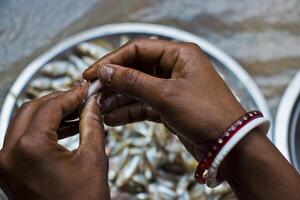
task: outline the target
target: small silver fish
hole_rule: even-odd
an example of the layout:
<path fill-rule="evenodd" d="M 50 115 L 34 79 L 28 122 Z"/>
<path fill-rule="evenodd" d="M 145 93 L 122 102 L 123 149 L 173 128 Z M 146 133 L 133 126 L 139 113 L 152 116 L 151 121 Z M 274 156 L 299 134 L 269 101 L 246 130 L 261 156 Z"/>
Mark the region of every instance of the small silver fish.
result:
<path fill-rule="evenodd" d="M 109 50 L 98 45 L 91 43 L 86 42 L 79 44 L 77 47 L 78 50 L 82 53 L 92 57 L 93 58 L 97 60 L 99 59 L 108 53 L 109 53 Z"/>
<path fill-rule="evenodd" d="M 45 76 L 54 77 L 69 75 L 73 76 L 73 70 L 75 70 L 75 66 L 71 63 L 66 61 L 60 60 L 56 61 L 53 61 L 49 63 L 46 64 L 40 71 L 41 74 Z M 79 72 L 78 74 L 77 72 L 78 76 L 80 76 Z"/>
<path fill-rule="evenodd" d="M 80 73 L 82 73 L 89 65 L 80 58 L 74 55 L 69 55 L 68 58 L 70 61 L 74 63 L 74 64 L 77 68 Z"/>
<path fill-rule="evenodd" d="M 120 46 L 122 46 L 128 42 L 130 41 L 130 37 L 126 35 L 122 35 L 120 38 Z"/>

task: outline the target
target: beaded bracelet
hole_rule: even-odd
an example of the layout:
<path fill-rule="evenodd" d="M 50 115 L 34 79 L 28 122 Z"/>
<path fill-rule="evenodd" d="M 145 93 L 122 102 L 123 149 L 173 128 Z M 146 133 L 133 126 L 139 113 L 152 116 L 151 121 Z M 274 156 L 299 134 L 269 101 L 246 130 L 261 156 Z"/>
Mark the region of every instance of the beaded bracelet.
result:
<path fill-rule="evenodd" d="M 263 117 L 259 117 L 254 119 L 249 122 L 244 126 L 224 145 L 220 151 L 216 156 L 208 170 L 208 173 L 206 179 L 206 183 L 209 187 L 213 188 L 221 184 L 222 182 L 218 180 L 217 181 L 218 169 L 224 159 L 240 140 L 252 130 L 257 127 L 260 127 L 262 130 L 267 132 L 267 130 L 269 127 L 270 121 L 267 119 Z M 268 125 L 266 126 L 260 126 L 262 125 Z"/>
<path fill-rule="evenodd" d="M 223 147 L 240 129 L 253 120 L 257 118 L 263 117 L 263 115 L 260 111 L 256 110 L 254 110 L 249 112 L 242 116 L 228 127 L 216 140 L 216 141 L 214 145 L 212 145 L 211 149 L 199 164 L 196 170 L 195 175 L 195 179 L 198 183 L 203 184 L 207 183 L 206 182 L 206 178 L 208 174 L 208 169 L 211 165 L 219 152 L 220 152 Z"/>

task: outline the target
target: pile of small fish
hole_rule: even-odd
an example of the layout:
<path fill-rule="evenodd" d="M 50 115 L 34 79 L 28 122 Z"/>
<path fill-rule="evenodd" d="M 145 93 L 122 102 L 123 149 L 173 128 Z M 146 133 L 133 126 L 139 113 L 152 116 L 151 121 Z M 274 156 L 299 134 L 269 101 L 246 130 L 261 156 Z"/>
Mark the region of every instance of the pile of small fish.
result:
<path fill-rule="evenodd" d="M 173 135 L 162 125 L 146 122 L 142 122 L 119 127 L 107 127 L 108 134 L 107 139 L 107 153 L 109 157 L 110 166 L 109 173 L 109 182 L 112 193 L 125 193 L 131 197 L 128 199 L 166 199 L 191 200 L 195 199 L 204 200 L 225 200 L 236 199 L 228 185 L 224 184 L 214 189 L 207 188 L 206 186 L 195 183 L 193 176 L 197 163 L 181 144 L 177 138 Z M 81 75 L 84 69 L 109 52 L 118 47 L 126 43 L 129 39 L 127 35 L 122 35 L 117 45 L 111 43 L 100 39 L 82 43 L 55 59 L 46 64 L 29 84 L 23 95 L 18 98 L 18 106 L 27 101 L 37 98 L 57 90 L 68 90 L 74 82 L 81 79 Z M 71 138 L 69 142 L 74 143 L 78 142 L 78 138 L 75 140 Z M 153 40 L 158 37 L 152 36 Z"/>
<path fill-rule="evenodd" d="M 234 196 L 227 185 L 222 185 L 215 189 L 208 188 L 195 182 L 193 176 L 197 163 L 189 153 L 185 150 L 184 146 L 180 144 L 179 140 L 162 125 L 148 122 L 136 123 L 125 126 L 112 128 L 108 128 L 108 139 L 107 152 L 109 156 L 109 179 L 112 192 L 117 191 L 127 192 L 137 199 L 160 199 L 167 200 L 171 199 L 186 200 L 227 199 L 234 199 Z"/>
<path fill-rule="evenodd" d="M 85 42 L 78 45 L 70 52 L 65 54 L 63 59 L 56 59 L 44 65 L 40 71 L 38 75 L 29 85 L 26 90 L 24 95 L 19 100 L 18 105 L 26 101 L 43 96 L 57 90 L 63 91 L 68 89 L 77 81 L 81 79 L 82 72 L 90 65 L 96 62 L 96 60 L 102 57 L 114 49 L 112 46 L 108 46 L 109 43 L 105 43 L 105 41 L 99 41 L 105 44 L 107 44 L 105 48 L 101 46 L 94 43 L 89 43 Z"/>

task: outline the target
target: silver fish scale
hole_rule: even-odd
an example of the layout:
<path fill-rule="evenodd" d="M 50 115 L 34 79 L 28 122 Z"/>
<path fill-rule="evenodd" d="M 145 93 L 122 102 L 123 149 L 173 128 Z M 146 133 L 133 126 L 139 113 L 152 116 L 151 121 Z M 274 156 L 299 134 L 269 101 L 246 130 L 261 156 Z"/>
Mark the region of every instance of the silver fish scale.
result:
<path fill-rule="evenodd" d="M 181 144 L 177 138 L 161 125 L 147 122 L 141 122 L 119 127 L 107 127 L 108 134 L 107 139 L 108 143 L 106 149 L 109 159 L 109 182 L 112 193 L 125 193 L 132 199 L 148 200 L 153 199 L 203 200 L 223 200 L 236 199 L 233 193 L 226 183 L 214 189 L 207 188 L 206 186 L 196 184 L 193 177 L 197 163 Z M 30 83 L 24 93 L 17 101 L 19 106 L 26 101 L 43 96 L 57 90 L 67 90 L 72 84 L 81 79 L 81 74 L 83 70 L 100 58 L 119 46 L 124 44 L 130 40 L 129 35 L 119 35 L 117 45 L 113 45 L 117 42 L 99 39 L 79 44 L 70 51 L 48 63 L 42 68 L 37 76 Z M 253 102 L 249 102 L 249 98 L 243 96 L 241 86 L 236 84 L 237 82 L 230 74 L 226 74 L 218 64 L 213 62 L 214 65 L 223 78 L 231 87 L 237 98 L 245 105 L 253 108 Z M 68 149 L 75 149 L 78 145 L 78 137 L 73 137 L 62 142 Z M 152 39 L 157 39 L 159 36 L 151 36 Z"/>

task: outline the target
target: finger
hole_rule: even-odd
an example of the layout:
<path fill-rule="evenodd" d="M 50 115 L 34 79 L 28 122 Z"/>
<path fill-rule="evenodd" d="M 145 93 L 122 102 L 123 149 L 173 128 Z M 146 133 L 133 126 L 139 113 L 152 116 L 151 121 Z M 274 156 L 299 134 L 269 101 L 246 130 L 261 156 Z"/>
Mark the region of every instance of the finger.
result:
<path fill-rule="evenodd" d="M 156 105 L 160 105 L 164 99 L 161 95 L 162 95 L 164 91 L 162 86 L 166 85 L 168 80 L 155 77 L 144 73 L 134 69 L 123 67 L 118 65 L 114 65 L 110 64 L 111 65 L 106 65 L 101 68 L 98 73 L 99 77 L 104 84 L 111 88 L 143 102 L 152 106 L 156 107 Z"/>
<path fill-rule="evenodd" d="M 133 98 L 129 97 L 119 93 L 114 93 L 104 98 L 100 98 L 101 100 L 101 111 L 105 114 L 112 111 L 113 110 L 125 105 L 131 104 L 137 102 L 137 100 Z"/>
<path fill-rule="evenodd" d="M 58 139 L 61 139 L 72 136 L 78 133 L 79 133 L 79 116 L 82 109 L 82 106 L 81 106 L 78 108 L 73 112 L 67 115 L 62 121 L 58 130 L 57 131 L 58 135 Z M 110 95 L 111 97 L 108 101 L 106 101 L 105 105 L 110 105 L 110 103 L 116 104 L 115 103 L 116 100 L 113 100 L 112 97 L 116 95 L 118 94 L 113 91 L 105 88 L 105 89 L 101 91 L 101 96 L 105 96 L 107 99 Z M 118 102 L 122 103 L 127 100 L 122 98 L 129 98 L 122 95 L 119 99 Z M 103 106 L 103 105 L 101 106 L 102 108 Z M 100 97 L 99 100 L 101 99 Z M 100 101 L 99 104 L 100 105 Z"/>
<path fill-rule="evenodd" d="M 73 122 L 63 122 L 60 127 L 57 131 L 58 139 L 63 139 L 67 137 L 69 137 L 75 135 L 79 133 L 79 121 L 75 121 Z"/>
<path fill-rule="evenodd" d="M 71 121 L 79 118 L 80 113 L 81 109 L 81 107 L 78 107 L 75 111 L 71 113 L 64 117 L 63 121 Z"/>
<path fill-rule="evenodd" d="M 73 88 L 73 89 L 63 93 L 63 94 L 56 97 L 48 100 L 44 102 L 40 106 L 35 114 L 30 127 L 27 134 L 35 134 L 43 132 L 51 134 L 53 137 L 53 133 L 55 133 L 54 138 L 57 139 L 56 132 L 60 125 L 63 118 L 69 114 L 75 111 L 84 101 L 87 93 L 88 83 L 84 82 L 83 84 Z"/>
<path fill-rule="evenodd" d="M 159 115 L 153 108 L 142 103 L 138 102 L 133 104 L 121 107 L 109 113 L 104 116 L 104 121 L 106 125 L 113 126 L 124 125 L 130 123 L 142 121 L 146 120 L 156 122 L 161 122 L 161 119 Z"/>
<path fill-rule="evenodd" d="M 83 77 L 88 80 L 93 80 L 97 79 L 96 73 L 103 64 L 115 64 L 125 66 L 137 66 L 136 68 L 140 71 L 149 71 L 148 67 L 156 67 L 157 73 L 162 75 L 162 77 L 170 76 L 172 70 L 176 63 L 181 61 L 179 58 L 179 50 L 182 44 L 174 42 L 162 40 L 143 39 L 133 40 L 127 43 L 123 46 L 111 53 L 98 60 L 98 61 L 83 72 Z"/>
<path fill-rule="evenodd" d="M 64 119 L 64 121 L 68 121 L 73 120 L 79 118 L 80 112 L 81 114 L 82 107 L 78 107 L 75 111 L 67 115 Z M 106 98 L 111 95 L 112 95 L 117 93 L 111 89 L 106 87 L 107 86 L 103 86 L 101 89 L 101 96 L 104 98 Z M 91 86 L 90 84 L 89 88 L 90 90 L 90 86 Z"/>
<path fill-rule="evenodd" d="M 3 146 L 13 145 L 18 139 L 25 131 L 28 127 L 28 126 L 31 122 L 37 110 L 41 104 L 49 99 L 54 98 L 62 94 L 62 92 L 54 92 L 52 93 L 44 96 L 34 100 L 24 103 L 17 112 L 16 114 L 10 122 L 9 126 L 5 135 L 4 142 Z"/>
<path fill-rule="evenodd" d="M 104 126 L 102 120 L 102 115 L 98 105 L 97 104 L 97 95 L 92 95 L 88 100 L 80 116 L 79 130 L 80 136 L 80 144 L 79 149 L 91 150 L 91 152 L 102 153 L 106 152 L 105 151 L 105 135 Z"/>

